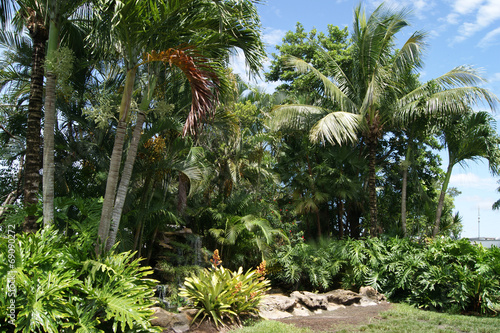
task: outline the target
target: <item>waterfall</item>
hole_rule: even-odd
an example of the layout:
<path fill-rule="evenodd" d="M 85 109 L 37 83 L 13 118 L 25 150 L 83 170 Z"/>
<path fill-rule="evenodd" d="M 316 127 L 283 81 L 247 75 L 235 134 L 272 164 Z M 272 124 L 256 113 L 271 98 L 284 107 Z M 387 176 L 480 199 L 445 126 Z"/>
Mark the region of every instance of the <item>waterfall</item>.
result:
<path fill-rule="evenodd" d="M 193 246 L 195 252 L 194 255 L 194 263 L 192 264 L 200 266 L 202 263 L 201 253 L 202 243 L 201 237 L 199 235 L 195 235 Z"/>

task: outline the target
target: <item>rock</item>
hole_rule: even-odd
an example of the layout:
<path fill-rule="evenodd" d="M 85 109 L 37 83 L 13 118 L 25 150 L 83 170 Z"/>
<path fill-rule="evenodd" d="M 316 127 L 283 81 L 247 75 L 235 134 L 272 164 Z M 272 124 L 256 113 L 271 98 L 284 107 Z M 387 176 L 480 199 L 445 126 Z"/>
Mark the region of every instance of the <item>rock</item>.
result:
<path fill-rule="evenodd" d="M 294 316 L 309 316 L 313 314 L 310 310 L 303 306 L 299 306 L 301 305 L 294 307 L 292 314 Z"/>
<path fill-rule="evenodd" d="M 359 303 L 362 298 L 363 297 L 354 292 L 346 290 L 341 289 L 337 289 L 329 292 L 325 294 L 327 298 L 328 302 L 333 303 L 344 305 L 351 305 L 357 303 Z"/>
<path fill-rule="evenodd" d="M 309 292 L 304 292 L 294 291 L 291 295 L 292 298 L 295 298 L 300 302 L 312 310 L 319 309 L 324 309 L 326 310 L 328 305 L 328 301 L 327 297 L 323 294 L 317 294 Z"/>
<path fill-rule="evenodd" d="M 277 309 L 274 309 L 270 311 L 266 311 L 264 310 L 259 312 L 259 314 L 262 318 L 272 320 L 285 318 L 294 316 L 290 313 L 285 311 L 281 311 Z"/>
<path fill-rule="evenodd" d="M 294 307 L 297 301 L 295 298 L 288 297 L 283 295 L 265 295 L 261 300 L 259 304 L 259 311 L 271 311 L 275 310 L 284 311 L 288 311 Z"/>
<path fill-rule="evenodd" d="M 363 287 L 361 287 L 359 293 L 360 295 L 369 299 L 376 302 L 385 301 L 386 299 L 385 295 L 381 294 L 376 290 L 373 287 L 367 286 Z"/>
<path fill-rule="evenodd" d="M 159 307 L 153 307 L 154 313 L 151 317 L 151 324 L 154 326 L 158 326 L 167 329 L 167 331 L 177 333 L 183 333 L 189 331 L 190 320 L 186 314 L 182 312 L 180 313 L 172 313 L 165 310 Z"/>
<path fill-rule="evenodd" d="M 346 308 L 346 306 L 338 304 L 333 303 L 329 303 L 327 309 L 327 311 L 334 311 L 334 310 Z"/>

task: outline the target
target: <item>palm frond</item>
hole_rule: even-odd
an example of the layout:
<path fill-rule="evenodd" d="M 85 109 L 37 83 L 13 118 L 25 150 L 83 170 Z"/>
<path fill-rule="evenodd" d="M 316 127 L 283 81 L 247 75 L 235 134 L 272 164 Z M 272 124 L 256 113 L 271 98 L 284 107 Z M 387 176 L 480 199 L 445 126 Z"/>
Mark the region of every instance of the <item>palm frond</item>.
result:
<path fill-rule="evenodd" d="M 331 144 L 339 143 L 340 145 L 345 142 L 354 142 L 358 139 L 356 133 L 358 133 L 360 129 L 360 124 L 363 118 L 359 115 L 347 112 L 338 112 L 332 112 L 321 119 L 312 127 L 310 134 L 311 141 L 316 142 L 321 142 L 324 144 L 326 140 Z"/>
<path fill-rule="evenodd" d="M 299 73 L 306 73 L 311 72 L 323 83 L 326 96 L 339 105 L 339 109 L 342 110 L 353 113 L 358 113 L 357 106 L 341 88 L 345 88 L 348 92 L 352 90 L 347 83 L 344 75 L 340 75 L 341 73 L 337 70 L 337 77 L 339 78 L 340 82 L 335 83 L 311 65 L 300 59 L 289 55 L 286 59 L 286 64 L 289 66 L 295 67 Z"/>

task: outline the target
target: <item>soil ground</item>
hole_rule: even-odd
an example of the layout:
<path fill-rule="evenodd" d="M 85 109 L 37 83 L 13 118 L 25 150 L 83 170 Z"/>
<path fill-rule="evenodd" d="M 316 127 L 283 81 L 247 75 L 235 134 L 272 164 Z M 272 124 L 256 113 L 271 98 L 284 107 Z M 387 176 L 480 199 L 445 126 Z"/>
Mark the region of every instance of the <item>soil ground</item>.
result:
<path fill-rule="evenodd" d="M 345 308 L 305 317 L 290 317 L 278 320 L 287 324 L 291 324 L 298 327 L 306 327 L 315 332 L 335 332 L 346 327 L 364 325 L 368 324 L 379 318 L 379 313 L 390 309 L 391 304 L 386 302 L 379 303 L 381 304 L 369 306 L 349 306 Z"/>
<path fill-rule="evenodd" d="M 332 332 L 354 326 L 367 325 L 379 318 L 379 313 L 390 309 L 391 304 L 386 302 L 382 302 L 377 305 L 365 306 L 350 306 L 332 311 L 326 311 L 322 313 L 304 317 L 299 316 L 280 319 L 281 322 L 299 327 L 306 327 L 310 329 L 314 332 Z M 198 327 L 194 327 L 188 332 L 193 333 L 203 333 L 228 332 L 227 328 L 220 331 L 216 330 L 212 323 L 206 321 Z"/>

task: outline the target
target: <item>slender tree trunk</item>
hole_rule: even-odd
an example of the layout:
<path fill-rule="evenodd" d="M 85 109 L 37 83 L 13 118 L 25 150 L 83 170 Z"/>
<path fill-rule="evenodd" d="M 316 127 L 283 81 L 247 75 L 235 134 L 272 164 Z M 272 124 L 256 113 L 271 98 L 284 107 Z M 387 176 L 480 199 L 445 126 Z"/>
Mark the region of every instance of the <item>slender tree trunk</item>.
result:
<path fill-rule="evenodd" d="M 403 169 L 402 185 L 401 202 L 401 224 L 403 235 L 403 237 L 407 238 L 407 221 L 406 217 L 407 211 L 406 213 L 407 189 L 407 188 L 408 166 L 404 164 Z"/>
<path fill-rule="evenodd" d="M 339 235 L 339 239 L 343 239 L 344 237 L 344 226 L 343 222 L 344 210 L 344 204 L 342 199 L 339 199 L 338 202 L 338 219 Z"/>
<path fill-rule="evenodd" d="M 43 100 L 43 80 L 44 72 L 43 65 L 45 57 L 46 47 L 45 45 L 48 38 L 48 34 L 43 22 L 36 20 L 39 20 L 34 13 L 30 17 L 28 28 L 33 44 L 33 48 L 30 89 L 26 141 L 25 179 L 24 188 L 24 203 L 27 208 L 36 205 L 38 201 L 37 195 L 39 191 L 41 162 L 40 157 L 41 135 L 41 123 Z M 30 212 L 23 222 L 22 229 L 26 232 L 33 232 L 37 230 L 36 217 L 30 208 Z"/>
<path fill-rule="evenodd" d="M 56 109 L 55 105 L 56 95 L 56 76 L 52 68 L 47 68 L 46 75 L 45 108 L 45 116 L 43 132 L 44 136 L 43 165 L 43 219 L 44 225 L 49 225 L 53 223 L 54 217 L 54 174 L 55 170 L 54 159 L 54 133 L 56 121 Z M 54 60 L 54 52 L 58 49 L 59 39 L 59 31 L 53 19 L 51 20 L 49 34 L 47 55 L 47 59 Z"/>
<path fill-rule="evenodd" d="M 159 228 L 157 226 L 154 231 L 153 236 L 151 242 L 147 245 L 149 246 L 145 265 L 149 265 L 151 258 L 154 245 L 154 243 L 155 243 Z"/>
<path fill-rule="evenodd" d="M 368 181 L 369 193 L 370 217 L 370 237 L 377 237 L 379 232 L 379 228 L 377 218 L 377 205 L 376 182 L 376 155 L 377 141 L 374 137 L 368 142 L 369 156 L 369 177 Z"/>
<path fill-rule="evenodd" d="M 187 205 L 187 197 L 189 185 L 189 179 L 185 174 L 181 173 L 179 173 L 178 198 L 177 209 L 177 211 L 179 216 L 183 215 L 184 212 Z"/>
<path fill-rule="evenodd" d="M 46 90 L 45 110 L 44 131 L 43 129 L 44 137 L 43 166 L 43 219 L 44 225 L 49 225 L 53 223 L 54 217 L 54 147 L 54 131 L 56 119 L 55 118 L 55 84 L 56 78 L 53 73 L 47 73 Z"/>
<path fill-rule="evenodd" d="M 141 137 L 143 124 L 144 124 L 145 116 L 144 112 L 139 112 L 137 119 L 136 125 L 133 132 L 132 138 L 123 170 L 121 179 L 119 184 L 113 209 L 111 229 L 107 243 L 106 250 L 110 250 L 115 243 L 118 230 L 129 185 L 132 174 L 134 164 L 136 159 L 139 142 Z"/>
<path fill-rule="evenodd" d="M 317 225 L 317 230 L 318 238 L 320 239 L 322 237 L 321 222 L 319 211 L 319 207 L 315 212 Z"/>
<path fill-rule="evenodd" d="M 452 163 L 449 163 L 445 177 L 445 178 L 443 182 L 437 208 L 435 223 L 433 230 L 432 237 L 436 237 L 439 232 L 440 222 L 443 209 L 444 205 L 444 201 L 447 190 L 449 183 L 452 171 L 453 165 Z"/>
<path fill-rule="evenodd" d="M 357 202 L 351 200 L 347 206 L 347 219 L 349 223 L 350 229 L 350 237 L 355 239 L 359 239 L 361 234 L 360 229 L 360 222 L 361 212 L 360 207 L 359 207 Z"/>
<path fill-rule="evenodd" d="M 98 231 L 98 237 L 96 247 L 96 253 L 100 254 L 101 247 L 104 242 L 106 244 L 109 235 L 114 204 L 116 196 L 116 190 L 118 186 L 120 169 L 123 149 L 126 131 L 126 123 L 129 113 L 130 106 L 135 78 L 136 68 L 134 68 L 127 70 L 125 86 L 120 107 L 120 113 L 111 159 L 102 211 L 100 223 Z"/>
<path fill-rule="evenodd" d="M 24 158 L 21 154 L 20 158 L 18 175 L 17 176 L 17 180 L 16 189 L 11 192 L 7 197 L 0 208 L 0 224 L 2 221 L 1 217 L 7 210 L 9 205 L 13 204 L 18 198 L 21 193 L 22 193 L 21 186 L 22 180 L 22 176 L 24 165 Z"/>

